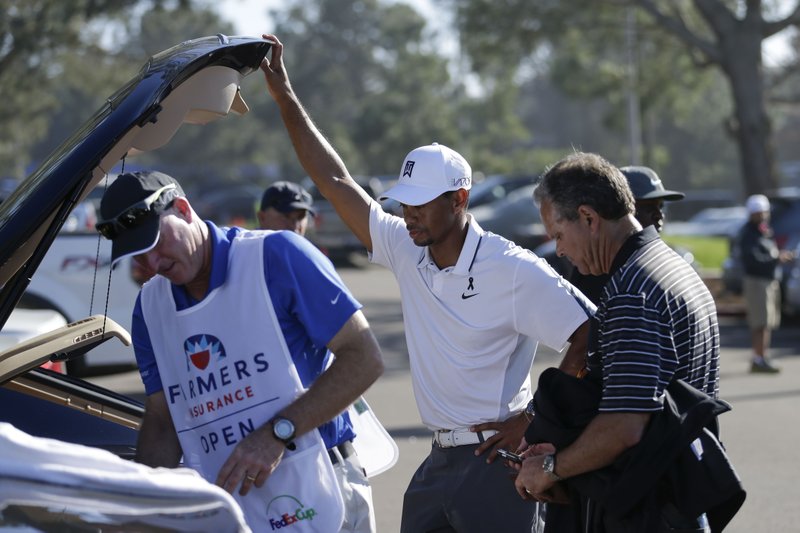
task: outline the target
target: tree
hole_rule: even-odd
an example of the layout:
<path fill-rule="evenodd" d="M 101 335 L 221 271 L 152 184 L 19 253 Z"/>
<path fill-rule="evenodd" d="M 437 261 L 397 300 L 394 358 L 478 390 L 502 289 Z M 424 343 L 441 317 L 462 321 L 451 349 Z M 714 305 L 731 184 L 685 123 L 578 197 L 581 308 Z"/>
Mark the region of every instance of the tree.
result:
<path fill-rule="evenodd" d="M 366 175 L 396 174 L 406 153 L 417 146 L 434 141 L 451 144 L 461 140 L 455 124 L 458 104 L 463 94 L 463 85 L 451 79 L 445 58 L 439 56 L 425 33 L 425 20 L 407 4 L 382 2 L 378 0 L 319 0 L 312 2 L 295 1 L 279 13 L 274 13 L 275 32 L 286 46 L 284 57 L 294 88 L 315 121 L 343 157 L 352 173 Z M 303 174 L 291 150 L 282 149 L 276 156 L 288 178 Z M 272 105 L 267 121 L 279 130 L 277 138 L 273 137 L 275 146 L 286 147 L 286 133 L 273 125 L 281 123 Z"/>
<path fill-rule="evenodd" d="M 647 0 L 614 1 L 566 0 L 559 2 L 527 2 L 523 0 L 510 0 L 500 3 L 489 0 L 472 0 L 456 4 L 456 19 L 462 33 L 471 37 L 465 42 L 470 53 L 479 64 L 489 54 L 510 56 L 518 61 L 546 44 L 556 48 L 563 43 L 565 37 L 579 30 L 589 35 L 609 20 L 625 20 L 623 11 L 634 5 L 648 15 L 649 24 L 642 28 L 643 32 L 669 33 L 682 43 L 697 68 L 717 66 L 728 82 L 731 98 L 732 115 L 726 123 L 727 130 L 737 142 L 746 193 L 759 192 L 774 187 L 777 183 L 774 167 L 770 121 L 767 113 L 761 49 L 763 40 L 791 26 L 800 24 L 800 5 L 795 4 L 789 15 L 775 18 L 775 9 L 778 3 L 761 0 L 742 2 L 715 0 L 678 0 L 666 3 Z M 583 46 L 592 51 L 602 49 L 604 43 L 587 39 Z M 620 32 L 624 26 L 617 23 L 616 27 Z"/>
<path fill-rule="evenodd" d="M 30 148 L 47 132 L 49 112 L 56 108 L 58 103 L 53 93 L 54 82 L 63 71 L 55 58 L 65 50 L 93 48 L 95 32 L 90 23 L 122 12 L 136 4 L 137 0 L 73 0 L 66 2 L 59 0 L 0 0 L 0 87 L 3 103 L 0 109 L 0 166 L 9 177 L 22 178 L 29 160 Z"/>
<path fill-rule="evenodd" d="M 700 55 L 703 60 L 720 68 L 728 80 L 733 101 L 734 114 L 727 126 L 738 142 L 746 194 L 752 194 L 776 187 L 778 183 L 774 167 L 772 129 L 766 107 L 765 78 L 762 60 L 762 41 L 791 26 L 800 25 L 800 3 L 796 3 L 789 15 L 771 21 L 766 18 L 774 4 L 763 0 L 749 0 L 742 5 L 732 7 L 719 0 L 693 0 L 693 6 L 711 30 L 711 34 L 689 27 L 684 21 L 680 4 L 675 5 L 671 11 L 664 10 L 650 0 L 635 0 L 638 5 L 647 12 L 660 27 L 681 39 L 691 52 Z"/>

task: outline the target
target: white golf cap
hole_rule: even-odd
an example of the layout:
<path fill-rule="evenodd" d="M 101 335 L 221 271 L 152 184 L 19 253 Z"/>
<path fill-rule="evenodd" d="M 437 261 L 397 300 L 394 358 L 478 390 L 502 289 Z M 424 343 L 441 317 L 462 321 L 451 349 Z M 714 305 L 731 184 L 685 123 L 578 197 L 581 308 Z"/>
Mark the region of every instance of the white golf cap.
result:
<path fill-rule="evenodd" d="M 429 202 L 445 192 L 471 188 L 472 176 L 471 167 L 461 155 L 448 147 L 437 143 L 413 149 L 405 158 L 397 184 L 382 195 L 379 199 L 384 200 L 390 198 L 406 205 L 417 206 Z"/>
<path fill-rule="evenodd" d="M 755 194 L 747 198 L 746 203 L 746 207 L 749 214 L 751 214 L 770 211 L 770 203 L 767 197 L 761 194 Z"/>

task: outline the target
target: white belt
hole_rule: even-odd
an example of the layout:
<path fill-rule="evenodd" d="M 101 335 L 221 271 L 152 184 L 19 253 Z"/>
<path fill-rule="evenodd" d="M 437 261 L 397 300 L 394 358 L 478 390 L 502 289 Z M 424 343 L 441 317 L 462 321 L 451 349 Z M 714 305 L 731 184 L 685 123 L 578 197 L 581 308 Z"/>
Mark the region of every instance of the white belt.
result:
<path fill-rule="evenodd" d="M 473 432 L 467 429 L 457 429 L 453 430 L 435 430 L 433 434 L 433 443 L 440 448 L 449 448 L 467 445 L 472 445 L 482 443 L 492 436 L 498 433 L 496 430 L 487 430 L 480 432 Z"/>

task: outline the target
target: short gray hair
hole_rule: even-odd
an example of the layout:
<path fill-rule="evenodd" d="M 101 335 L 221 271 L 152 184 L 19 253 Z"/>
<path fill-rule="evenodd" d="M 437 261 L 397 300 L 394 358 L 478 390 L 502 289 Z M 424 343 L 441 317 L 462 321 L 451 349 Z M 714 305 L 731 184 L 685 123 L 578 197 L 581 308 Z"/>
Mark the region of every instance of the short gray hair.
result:
<path fill-rule="evenodd" d="M 559 219 L 574 220 L 579 219 L 578 206 L 589 205 L 603 218 L 609 220 L 617 220 L 635 212 L 635 201 L 627 180 L 622 172 L 615 166 L 599 155 L 592 153 L 577 152 L 558 161 L 542 175 L 534 192 L 534 201 L 539 206 L 545 200 L 552 204 Z"/>

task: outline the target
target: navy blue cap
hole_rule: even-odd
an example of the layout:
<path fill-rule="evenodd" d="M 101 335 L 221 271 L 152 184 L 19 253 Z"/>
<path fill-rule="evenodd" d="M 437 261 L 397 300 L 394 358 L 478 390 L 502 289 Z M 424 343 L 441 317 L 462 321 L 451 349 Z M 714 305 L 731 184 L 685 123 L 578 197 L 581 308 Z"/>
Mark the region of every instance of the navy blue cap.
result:
<path fill-rule="evenodd" d="M 263 194 L 260 210 L 265 211 L 269 206 L 283 213 L 288 213 L 295 210 L 302 209 L 314 213 L 312 196 L 305 189 L 296 183 L 285 181 L 278 181 L 268 187 Z"/>
<path fill-rule="evenodd" d="M 628 180 L 633 195 L 636 200 L 642 200 L 661 199 L 667 201 L 681 200 L 685 197 L 684 193 L 665 189 L 658 175 L 653 170 L 648 167 L 642 166 L 627 166 L 620 169 Z"/>

